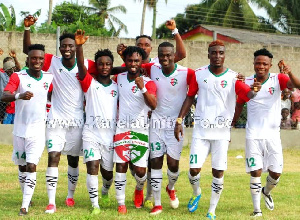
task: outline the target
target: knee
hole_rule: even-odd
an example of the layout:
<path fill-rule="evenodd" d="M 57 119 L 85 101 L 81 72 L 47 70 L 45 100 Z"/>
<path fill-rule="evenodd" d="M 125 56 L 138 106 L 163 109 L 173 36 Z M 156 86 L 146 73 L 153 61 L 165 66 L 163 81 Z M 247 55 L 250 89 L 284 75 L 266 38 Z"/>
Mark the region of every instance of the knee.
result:
<path fill-rule="evenodd" d="M 48 155 L 48 167 L 58 167 L 59 161 L 60 161 L 60 157 L 61 153 L 59 152 L 50 152 Z"/>
<path fill-rule="evenodd" d="M 141 178 L 145 176 L 146 172 L 146 168 L 139 167 L 137 168 L 136 166 L 135 170 L 135 174 L 139 177 Z"/>
<path fill-rule="evenodd" d="M 218 179 L 223 177 L 224 173 L 224 172 L 225 171 L 221 170 L 212 169 L 212 171 L 213 177 L 218 178 Z"/>
<path fill-rule="evenodd" d="M 77 168 L 78 167 L 79 157 L 80 156 L 74 156 L 76 157 L 69 155 L 67 155 L 68 163 L 68 165 L 72 167 L 73 168 Z"/>
<path fill-rule="evenodd" d="M 282 175 L 280 173 L 276 173 L 271 171 L 269 171 L 269 175 L 275 180 L 280 179 L 278 178 Z"/>
<path fill-rule="evenodd" d="M 36 165 L 32 163 L 28 163 L 26 166 L 26 171 L 29 172 L 36 172 Z"/>
<path fill-rule="evenodd" d="M 160 157 L 156 158 L 151 159 L 151 168 L 154 169 L 161 169 L 163 165 L 163 156 L 162 158 Z"/>
<path fill-rule="evenodd" d="M 113 177 L 113 171 L 111 171 L 105 170 L 102 166 L 100 169 L 102 177 L 108 181 L 112 179 Z"/>
<path fill-rule="evenodd" d="M 190 168 L 190 172 L 191 176 L 197 176 L 200 172 L 201 168 Z"/>

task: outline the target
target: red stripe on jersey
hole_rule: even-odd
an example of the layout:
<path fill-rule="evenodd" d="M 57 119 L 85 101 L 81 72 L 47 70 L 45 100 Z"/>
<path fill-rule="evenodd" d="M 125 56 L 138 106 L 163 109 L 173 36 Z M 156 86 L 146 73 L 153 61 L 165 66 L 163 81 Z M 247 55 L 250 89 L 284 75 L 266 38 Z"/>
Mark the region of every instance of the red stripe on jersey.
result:
<path fill-rule="evenodd" d="M 144 68 L 147 72 L 150 78 L 151 74 L 151 68 L 154 63 L 145 63 L 147 64 L 142 64 L 142 68 Z"/>
<path fill-rule="evenodd" d="M 52 92 L 53 90 L 53 84 L 51 82 L 48 92 Z"/>
<path fill-rule="evenodd" d="M 289 83 L 290 78 L 285 74 L 280 73 L 279 75 L 278 73 L 278 78 L 280 86 L 280 89 L 283 90 L 286 88 L 288 88 L 287 85 L 288 81 Z"/>
<path fill-rule="evenodd" d="M 192 79 L 193 76 L 194 78 L 195 72 L 193 69 L 187 68 L 188 72 L 187 70 L 187 76 L 186 81 L 187 79 L 187 85 L 189 85 Z"/>
<path fill-rule="evenodd" d="M 88 71 L 87 73 L 84 78 L 85 79 L 80 80 L 78 77 L 78 79 L 81 85 L 83 92 L 87 92 L 87 91 L 89 88 L 91 84 L 93 78 L 89 73 Z"/>
<path fill-rule="evenodd" d="M 146 88 L 149 94 L 155 95 L 156 98 L 156 90 L 157 92 L 156 84 L 152 81 L 148 81 L 145 85 Z"/>
<path fill-rule="evenodd" d="M 46 53 L 44 59 L 44 64 L 42 70 L 44 71 L 48 71 L 50 67 L 53 55 L 54 54 L 50 54 Z"/>
<path fill-rule="evenodd" d="M 196 75 L 194 71 L 194 74 L 190 74 L 191 76 L 189 80 L 188 86 L 189 86 L 187 95 L 190 96 L 195 96 L 197 93 L 199 88 L 198 85 L 196 78 Z M 188 82 L 188 79 L 187 80 Z"/>
<path fill-rule="evenodd" d="M 248 92 L 251 91 L 250 87 L 241 81 L 239 80 L 237 80 L 235 84 L 235 90 L 236 94 L 238 97 L 237 102 L 241 104 L 242 104 L 249 101 L 250 100 L 247 96 Z"/>
<path fill-rule="evenodd" d="M 18 74 L 14 73 L 10 76 L 9 81 L 5 88 L 4 87 L 4 91 L 9 91 L 13 94 L 17 89 L 19 86 L 20 80 Z"/>

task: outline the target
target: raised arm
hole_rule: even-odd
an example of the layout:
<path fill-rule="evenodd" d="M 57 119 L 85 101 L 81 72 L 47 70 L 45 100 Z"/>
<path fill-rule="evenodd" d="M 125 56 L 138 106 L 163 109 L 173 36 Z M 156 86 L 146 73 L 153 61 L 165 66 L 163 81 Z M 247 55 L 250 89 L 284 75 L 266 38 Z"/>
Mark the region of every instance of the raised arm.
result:
<path fill-rule="evenodd" d="M 9 56 L 10 56 L 14 59 L 15 65 L 16 67 L 15 72 L 19 72 L 21 69 L 21 67 L 16 55 L 16 52 L 14 50 L 11 50 L 10 54 L 9 52 Z"/>
<path fill-rule="evenodd" d="M 89 37 L 84 35 L 85 33 L 83 30 L 79 29 L 78 29 L 75 34 L 76 51 L 77 63 L 79 75 L 79 79 L 82 80 L 85 78 L 87 71 L 86 66 L 85 68 L 84 61 L 83 50 L 82 45 L 86 42 Z"/>
<path fill-rule="evenodd" d="M 176 29 L 176 24 L 175 20 L 168 20 L 166 23 L 166 27 L 170 30 L 171 30 L 176 42 L 176 49 L 174 62 L 177 62 L 185 58 L 186 56 L 186 52 L 184 44 L 180 35 L 177 28 Z"/>
<path fill-rule="evenodd" d="M 28 54 L 28 48 L 31 44 L 30 33 L 30 26 L 34 24 L 37 20 L 38 19 L 32 16 L 33 15 L 29 15 L 25 18 L 24 19 L 24 29 L 25 27 L 23 38 L 23 53 Z"/>
<path fill-rule="evenodd" d="M 285 65 L 283 68 L 283 73 L 288 75 L 290 79 L 287 83 L 287 87 L 290 88 L 300 88 L 300 79 L 292 73 L 291 69 L 289 65 Z"/>

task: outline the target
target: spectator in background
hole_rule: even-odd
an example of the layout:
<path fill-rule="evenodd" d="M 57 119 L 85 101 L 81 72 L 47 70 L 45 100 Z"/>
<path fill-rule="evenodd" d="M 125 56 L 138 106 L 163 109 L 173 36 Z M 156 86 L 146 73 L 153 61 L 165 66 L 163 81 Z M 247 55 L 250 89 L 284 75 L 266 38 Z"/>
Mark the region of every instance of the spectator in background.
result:
<path fill-rule="evenodd" d="M 294 105 L 294 111 L 293 111 L 291 119 L 294 121 L 292 122 L 297 122 L 300 118 L 300 102 L 295 102 Z"/>
<path fill-rule="evenodd" d="M 297 119 L 294 123 L 292 119 L 291 120 L 289 116 L 290 114 L 290 110 L 287 108 L 282 108 L 281 111 L 281 115 L 282 117 L 280 127 L 282 129 L 292 129 L 296 128 L 298 121 Z"/>
<path fill-rule="evenodd" d="M 292 103 L 291 98 L 291 92 L 290 90 L 286 88 L 286 89 L 283 90 L 282 93 L 281 105 L 281 109 L 286 108 L 290 111 L 291 111 L 291 107 Z"/>

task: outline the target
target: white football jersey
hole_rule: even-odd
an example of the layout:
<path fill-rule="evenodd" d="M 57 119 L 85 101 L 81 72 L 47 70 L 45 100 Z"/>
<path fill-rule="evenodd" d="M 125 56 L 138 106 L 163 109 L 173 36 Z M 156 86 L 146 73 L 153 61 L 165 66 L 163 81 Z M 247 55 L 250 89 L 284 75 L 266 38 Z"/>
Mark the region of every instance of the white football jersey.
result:
<path fill-rule="evenodd" d="M 193 74 L 195 74 L 194 70 L 175 64 L 175 68 L 171 74 L 167 75 L 163 73 L 161 65 L 158 63 L 156 63 L 151 66 L 150 75 L 151 79 L 155 82 L 157 89 L 157 105 L 156 110 L 152 111 L 151 122 L 151 128 L 168 129 L 173 130 L 175 126 L 176 120 L 186 96 L 189 82 L 190 82 Z"/>
<path fill-rule="evenodd" d="M 195 124 L 193 135 L 194 138 L 217 140 L 230 140 L 230 131 L 232 119 L 235 111 L 236 99 L 237 94 L 242 100 L 248 101 L 247 94 L 250 90 L 250 87 L 239 81 L 236 78 L 238 74 L 230 69 L 228 69 L 220 75 L 215 75 L 209 70 L 209 66 L 205 66 L 196 70 L 194 83 L 190 84 L 188 95 L 192 96 L 198 94 L 196 107 L 194 120 Z"/>
<path fill-rule="evenodd" d="M 129 81 L 127 76 L 128 72 L 123 72 L 125 73 L 118 74 L 116 80 L 118 85 L 119 97 L 119 112 L 118 127 L 123 128 L 142 128 L 149 127 L 148 112 L 150 109 L 146 104 L 142 93 L 135 83 L 135 81 Z M 144 80 L 144 84 L 150 94 L 156 95 L 156 88 L 155 84 L 149 77 L 141 76 Z"/>
<path fill-rule="evenodd" d="M 36 136 L 45 135 L 46 106 L 47 100 L 47 94 L 53 77 L 51 73 L 42 71 L 41 73 L 41 77 L 37 79 L 33 77 L 28 74 L 28 70 L 22 70 L 22 71 L 12 74 L 8 83 L 4 90 L 13 93 L 23 93 L 29 91 L 33 93 L 33 97 L 29 100 L 25 100 L 19 99 L 15 101 L 15 115 L 13 133 L 16 136 L 26 138 Z"/>
<path fill-rule="evenodd" d="M 51 100 L 52 105 L 47 119 L 47 126 L 52 127 L 60 126 L 61 127 L 76 126 L 83 127 L 83 92 L 81 88 L 80 84 L 76 76 L 78 72 L 77 62 L 75 62 L 74 66 L 69 69 L 65 67 L 62 63 L 62 58 L 55 56 L 51 54 L 45 54 L 45 60 L 43 70 L 47 71 L 52 73 L 54 77 L 53 80 L 53 90 Z M 85 60 L 84 63 L 87 69 L 95 63 Z"/>
<path fill-rule="evenodd" d="M 247 104 L 247 113 L 246 136 L 247 139 L 269 139 L 280 135 L 281 111 L 281 91 L 287 87 L 287 82 L 289 81 L 289 77 L 283 74 L 278 74 L 270 73 L 268 78 L 262 85 L 261 89 L 254 98 L 250 100 Z M 246 78 L 245 83 L 249 85 L 253 84 L 255 75 Z"/>
<path fill-rule="evenodd" d="M 100 143 L 107 146 L 112 146 L 113 142 L 113 137 L 115 133 L 116 127 L 117 106 L 118 96 L 118 91 L 117 84 L 113 81 L 108 85 L 104 85 L 95 80 L 88 72 L 85 78 L 80 82 L 83 91 L 85 95 L 86 103 L 85 111 L 86 113 L 86 121 L 83 130 L 83 140 Z"/>

